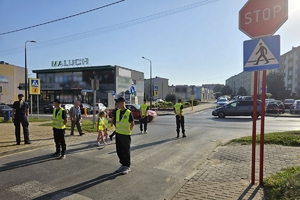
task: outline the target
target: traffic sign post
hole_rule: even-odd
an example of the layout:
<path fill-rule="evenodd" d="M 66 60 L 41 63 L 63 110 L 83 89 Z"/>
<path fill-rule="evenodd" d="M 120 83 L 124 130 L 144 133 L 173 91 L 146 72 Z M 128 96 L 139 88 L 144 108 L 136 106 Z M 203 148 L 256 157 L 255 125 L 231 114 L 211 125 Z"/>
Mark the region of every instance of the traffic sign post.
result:
<path fill-rule="evenodd" d="M 256 38 L 268 36 L 272 35 L 287 21 L 288 17 L 288 0 L 249 0 L 240 11 L 239 14 L 239 29 L 251 38 Z"/>
<path fill-rule="evenodd" d="M 244 71 L 254 71 L 253 117 L 252 138 L 252 153 L 251 176 L 251 183 L 255 184 L 255 161 L 256 129 L 257 87 L 258 71 L 263 70 L 261 102 L 261 124 L 260 147 L 260 159 L 259 184 L 263 185 L 264 138 L 265 120 L 265 106 L 266 84 L 266 70 L 270 69 L 279 68 L 280 54 L 280 36 L 266 37 L 271 36 L 288 20 L 288 0 L 248 0 L 239 13 L 239 29 L 252 39 L 259 38 L 259 39 L 247 41 L 244 42 L 244 64 L 243 62 Z"/>
<path fill-rule="evenodd" d="M 154 96 L 157 97 L 159 96 L 159 86 L 158 85 L 154 85 Z"/>
<path fill-rule="evenodd" d="M 33 95 L 37 95 L 37 116 L 39 119 L 39 104 L 38 100 L 39 102 L 40 88 L 40 79 L 36 78 L 29 78 L 29 90 L 31 105 L 31 117 L 33 113 L 32 96 Z"/>

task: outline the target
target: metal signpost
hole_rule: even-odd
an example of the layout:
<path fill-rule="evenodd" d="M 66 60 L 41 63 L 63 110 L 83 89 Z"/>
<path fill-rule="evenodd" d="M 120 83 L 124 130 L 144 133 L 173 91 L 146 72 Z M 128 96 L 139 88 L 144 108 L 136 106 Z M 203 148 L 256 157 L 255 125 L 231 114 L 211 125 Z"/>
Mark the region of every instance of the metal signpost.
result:
<path fill-rule="evenodd" d="M 95 128 L 96 120 L 96 91 L 99 90 L 99 79 L 97 79 L 95 71 L 93 72 L 94 76 L 94 79 L 91 80 L 91 82 L 93 93 L 93 128 Z"/>
<path fill-rule="evenodd" d="M 252 39 L 244 42 L 244 70 L 249 72 L 254 71 L 254 79 L 253 110 L 254 108 L 253 116 L 252 139 L 252 153 L 251 176 L 251 183 L 255 184 L 255 163 L 256 141 L 256 122 L 257 114 L 256 110 L 257 106 L 258 74 L 258 71 L 263 71 L 262 83 L 261 106 L 261 122 L 260 145 L 259 183 L 263 184 L 264 139 L 265 119 L 265 106 L 266 84 L 266 70 L 278 68 L 280 59 L 280 36 L 266 37 L 271 36 L 288 20 L 288 0 L 248 0 L 239 13 L 239 29 Z"/>
<path fill-rule="evenodd" d="M 33 95 L 37 95 L 37 118 L 39 118 L 39 103 L 40 87 L 40 79 L 36 78 L 29 78 L 29 91 L 31 103 L 31 117 L 33 113 L 32 98 Z"/>

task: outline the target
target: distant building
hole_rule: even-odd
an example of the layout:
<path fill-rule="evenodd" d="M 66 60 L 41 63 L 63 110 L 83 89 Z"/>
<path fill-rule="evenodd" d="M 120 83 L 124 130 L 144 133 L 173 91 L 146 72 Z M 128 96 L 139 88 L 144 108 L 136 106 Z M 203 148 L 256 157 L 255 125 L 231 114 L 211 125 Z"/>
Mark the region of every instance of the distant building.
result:
<path fill-rule="evenodd" d="M 285 86 L 287 90 L 291 90 L 291 92 L 298 96 L 299 94 L 300 96 L 300 82 L 298 79 L 298 75 L 300 78 L 300 46 L 291 48 L 293 49 L 284 54 L 280 56 L 280 67 L 277 69 L 271 70 L 274 72 L 278 72 L 283 74 L 284 76 Z"/>
<path fill-rule="evenodd" d="M 177 95 L 176 96 L 176 97 L 181 99 L 184 101 L 186 101 L 191 100 L 192 96 L 192 86 L 188 85 L 175 85 L 177 86 L 171 85 L 173 86 L 169 86 L 169 93 Z M 202 86 L 194 86 L 194 99 L 196 100 L 205 101 L 211 99 L 213 99 L 213 90 L 206 88 Z"/>
<path fill-rule="evenodd" d="M 157 77 L 152 78 L 152 84 L 153 100 L 160 99 L 165 99 L 166 95 L 169 93 L 169 89 L 168 85 L 169 79 L 156 76 Z M 145 94 L 144 97 L 148 100 L 150 100 L 150 79 L 144 79 L 144 90 Z M 157 90 L 155 92 L 154 88 L 156 85 Z"/>
<path fill-rule="evenodd" d="M 210 90 L 214 90 L 214 87 L 217 85 L 225 86 L 223 85 L 225 84 L 202 84 L 202 87 L 207 88 Z"/>
<path fill-rule="evenodd" d="M 14 101 L 18 99 L 18 94 L 24 94 L 25 92 L 24 90 L 20 90 L 16 87 L 18 87 L 20 83 L 24 83 L 25 81 L 25 68 L 17 66 L 12 65 L 3 61 L 0 61 L 0 103 L 12 104 Z"/>

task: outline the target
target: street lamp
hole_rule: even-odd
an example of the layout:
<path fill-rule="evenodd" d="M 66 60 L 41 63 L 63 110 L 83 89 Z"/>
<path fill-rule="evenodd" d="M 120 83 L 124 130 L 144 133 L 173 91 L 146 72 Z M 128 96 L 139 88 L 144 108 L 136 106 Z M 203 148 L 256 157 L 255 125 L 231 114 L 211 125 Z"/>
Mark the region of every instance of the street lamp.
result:
<path fill-rule="evenodd" d="M 28 84 L 27 81 L 28 77 L 26 76 L 28 76 L 27 67 L 27 50 L 26 46 L 28 42 L 36 43 L 34 42 L 37 42 L 33 40 L 29 40 L 25 42 L 25 101 L 27 101 Z"/>
<path fill-rule="evenodd" d="M 144 59 L 149 61 L 150 63 L 150 111 L 152 108 L 152 100 L 153 96 L 152 87 L 152 61 L 151 60 L 144 57 L 141 57 Z"/>

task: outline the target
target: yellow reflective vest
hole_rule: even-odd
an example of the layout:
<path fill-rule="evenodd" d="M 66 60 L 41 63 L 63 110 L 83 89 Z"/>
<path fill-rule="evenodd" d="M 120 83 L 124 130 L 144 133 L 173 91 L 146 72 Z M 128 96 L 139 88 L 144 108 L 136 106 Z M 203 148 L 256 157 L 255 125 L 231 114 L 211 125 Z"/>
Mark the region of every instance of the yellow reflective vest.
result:
<path fill-rule="evenodd" d="M 148 105 L 146 104 L 142 104 L 141 107 L 141 115 L 144 116 L 148 116 L 148 110 L 147 112 Z"/>
<path fill-rule="evenodd" d="M 105 118 L 103 118 L 99 117 L 98 120 L 98 130 L 103 131 L 104 129 L 105 124 L 106 126 L 105 122 Z"/>
<path fill-rule="evenodd" d="M 180 115 L 180 114 L 181 106 L 184 104 L 180 103 L 176 103 L 174 107 L 175 109 L 176 115 Z M 181 115 L 184 116 L 184 113 L 182 109 L 182 114 Z"/>
<path fill-rule="evenodd" d="M 124 114 L 121 119 L 120 121 L 120 112 L 122 111 L 118 110 L 116 112 L 116 131 L 118 134 L 127 135 L 131 135 L 131 132 L 130 127 L 131 123 L 129 122 L 129 118 L 131 114 L 131 111 L 128 109 L 127 108 Z"/>
<path fill-rule="evenodd" d="M 58 111 L 57 115 L 55 117 L 55 113 L 57 109 L 54 109 L 53 112 L 53 128 L 60 129 L 65 129 L 66 127 L 64 123 L 64 119 L 62 119 L 62 114 L 64 109 L 62 108 L 61 107 Z"/>

